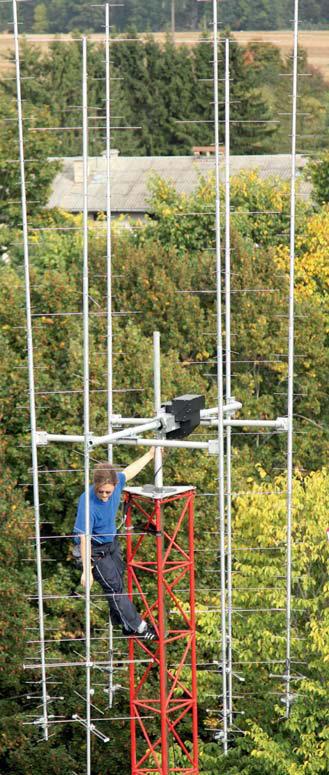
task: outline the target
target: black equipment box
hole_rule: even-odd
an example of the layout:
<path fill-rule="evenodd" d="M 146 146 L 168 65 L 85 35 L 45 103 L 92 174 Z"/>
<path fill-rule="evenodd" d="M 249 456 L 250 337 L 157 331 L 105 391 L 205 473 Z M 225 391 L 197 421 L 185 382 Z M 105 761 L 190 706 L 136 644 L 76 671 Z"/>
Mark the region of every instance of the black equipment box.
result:
<path fill-rule="evenodd" d="M 167 413 L 174 415 L 175 423 L 179 424 L 180 427 L 166 433 L 166 438 L 177 438 L 175 439 L 183 438 L 190 434 L 200 423 L 200 411 L 205 408 L 205 397 L 202 395 L 193 395 L 187 394 L 182 396 L 174 398 L 172 401 L 164 403 L 163 407 Z"/>

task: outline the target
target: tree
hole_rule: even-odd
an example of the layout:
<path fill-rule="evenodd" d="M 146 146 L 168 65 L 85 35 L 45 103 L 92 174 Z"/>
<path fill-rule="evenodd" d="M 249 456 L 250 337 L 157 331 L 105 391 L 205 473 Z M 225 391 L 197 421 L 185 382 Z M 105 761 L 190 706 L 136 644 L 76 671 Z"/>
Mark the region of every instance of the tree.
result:
<path fill-rule="evenodd" d="M 325 535 L 329 502 L 329 472 L 317 469 L 328 460 L 328 247 L 328 208 L 313 213 L 298 202 L 296 253 L 295 410 L 292 618 L 292 666 L 302 679 L 292 683 L 293 702 L 290 719 L 282 721 L 285 659 L 285 602 L 286 478 L 273 470 L 285 465 L 283 434 L 259 433 L 256 442 L 241 431 L 233 438 L 233 599 L 234 673 L 243 673 L 243 684 L 234 676 L 234 723 L 244 734 L 235 735 L 225 757 L 215 736 L 219 726 L 220 659 L 217 521 L 217 459 L 200 451 L 176 450 L 165 456 L 165 481 L 175 484 L 190 483 L 198 488 L 195 542 L 198 600 L 198 659 L 200 771 L 205 775 L 317 775 L 328 772 L 328 745 L 326 689 L 328 678 L 328 546 Z M 200 180 L 200 188 L 190 197 L 180 195 L 166 182 L 155 179 L 152 190 L 153 218 L 133 230 L 113 229 L 114 411 L 129 416 L 153 416 L 153 372 L 151 334 L 156 325 L 162 333 L 162 400 L 188 392 L 205 394 L 207 407 L 216 404 L 216 368 L 214 224 L 214 181 Z M 32 546 L 33 525 L 22 248 L 18 229 L 2 225 L 0 232 L 0 420 L 0 466 L 2 473 L 1 593 L 3 605 L 3 650 L 7 653 L 2 673 L 0 770 L 15 775 L 26 775 L 32 762 L 40 775 L 66 775 L 84 768 L 86 731 L 72 720 L 73 713 L 85 714 L 83 669 L 51 670 L 52 680 L 61 680 L 61 689 L 51 703 L 52 713 L 71 722 L 52 725 L 50 743 L 37 745 L 41 731 L 36 725 L 18 726 L 16 717 L 40 716 L 40 695 L 27 701 L 25 680 L 41 675 L 21 670 L 24 642 L 37 639 L 27 627 L 37 627 Z M 255 173 L 232 180 L 232 347 L 235 396 L 243 401 L 243 417 L 285 415 L 289 237 L 287 230 L 289 191 L 286 184 L 260 180 Z M 83 422 L 83 363 L 81 300 L 82 278 L 82 219 L 62 212 L 30 213 L 31 283 L 37 412 L 37 427 L 52 432 L 81 433 Z M 62 662 L 84 659 L 84 601 L 79 596 L 79 570 L 72 564 L 70 538 L 78 496 L 83 488 L 83 460 L 79 446 L 51 445 L 39 448 L 42 545 L 48 658 Z M 101 219 L 90 224 L 89 258 L 90 280 L 90 424 L 95 433 L 104 433 L 107 426 L 106 392 L 105 227 Z M 93 753 L 93 770 L 118 775 L 129 768 L 129 728 L 120 719 L 127 715 L 128 676 L 123 669 L 119 677 L 125 689 L 116 695 L 110 749 L 96 744 Z M 94 598 L 91 612 L 92 658 L 108 647 L 106 601 Z M 94 704 L 108 715 L 101 671 L 95 683 Z M 115 463 L 125 466 L 137 452 L 115 447 Z M 148 72 L 158 72 L 157 51 L 148 47 Z M 117 652 L 126 655 L 125 644 L 115 640 Z"/>
<path fill-rule="evenodd" d="M 267 153 L 271 151 L 277 126 L 275 122 L 268 98 L 260 89 L 258 83 L 256 89 L 251 76 L 250 66 L 244 61 L 243 52 L 239 46 L 233 41 L 230 47 L 230 77 L 232 78 L 231 95 L 231 152 L 239 155 L 250 154 Z"/>
<path fill-rule="evenodd" d="M 190 53 L 186 47 L 175 47 L 171 39 L 167 38 L 165 46 L 160 55 L 159 89 L 164 105 L 164 112 L 165 116 L 160 145 L 155 154 L 168 155 L 190 154 L 193 143 L 193 131 L 190 124 L 179 123 L 191 115 L 191 105 L 193 105 L 195 80 Z"/>
<path fill-rule="evenodd" d="M 226 2 L 221 9 L 221 19 L 224 25 L 234 30 L 262 30 L 285 29 L 291 26 L 291 14 L 283 0 L 272 3 L 267 0 L 256 0 L 251 4 L 246 0 L 237 0 L 234 4 Z M 113 22 L 118 30 L 127 30 L 132 24 L 140 32 L 166 30 L 170 29 L 172 0 L 128 0 L 123 7 L 113 7 Z M 44 0 L 50 24 L 49 30 L 53 33 L 68 32 L 77 27 L 83 31 L 94 31 L 101 32 L 104 21 L 103 8 L 90 7 L 84 0 Z M 189 0 L 175 0 L 177 29 L 187 30 L 200 28 L 211 20 L 211 11 L 208 5 L 200 3 L 196 4 Z M 301 20 L 304 28 L 325 27 L 327 20 L 327 0 L 301 0 Z M 35 7 L 40 6 L 40 0 L 32 0 L 26 7 L 25 3 L 20 10 L 20 17 L 24 25 L 24 31 L 28 32 L 33 29 Z"/>
<path fill-rule="evenodd" d="M 325 537 L 328 502 L 328 472 L 324 469 L 304 478 L 297 472 L 294 482 L 294 508 L 293 534 L 294 550 L 292 604 L 292 657 L 295 677 L 292 682 L 293 701 L 290 718 L 284 721 L 280 699 L 284 694 L 285 683 L 280 677 L 284 671 L 285 653 L 285 590 L 283 582 L 286 514 L 285 493 L 286 483 L 284 477 L 274 478 L 259 466 L 258 475 L 249 480 L 249 494 L 242 493 L 235 498 L 233 531 L 235 552 L 234 560 L 233 603 L 234 666 L 245 682 L 234 681 L 237 698 L 234 705 L 238 713 L 235 722 L 244 735 L 237 735 L 227 757 L 222 757 L 212 742 L 201 739 L 201 762 L 206 761 L 205 773 L 222 771 L 230 775 L 241 773 L 245 775 L 285 775 L 325 773 L 328 765 L 328 715 L 325 699 L 326 684 L 328 680 L 328 548 Z M 218 640 L 218 612 L 216 608 L 217 597 L 212 598 L 213 611 L 208 611 L 208 599 L 203 606 L 198 604 L 201 648 Z M 200 673 L 199 689 L 200 699 L 207 693 L 208 673 Z M 208 717 L 208 727 L 218 728 L 216 701 Z M 221 678 L 212 672 L 212 695 L 221 692 Z M 208 662 L 212 662 L 214 651 L 208 650 Z M 274 686 L 269 677 L 270 673 L 277 676 Z M 206 587 L 206 569 L 202 579 Z M 296 680 L 296 675 L 301 673 L 301 680 Z M 256 552 L 247 548 L 255 546 Z M 266 489 L 266 495 L 258 491 Z"/>
<path fill-rule="evenodd" d="M 45 3 L 39 3 L 34 10 L 34 17 L 33 32 L 37 34 L 47 32 L 49 24 L 48 17 L 47 8 Z"/>
<path fill-rule="evenodd" d="M 263 181 L 254 172 L 232 180 L 231 203 L 235 216 L 232 220 L 232 321 L 234 360 L 234 394 L 242 400 L 245 413 L 252 417 L 259 413 L 259 400 L 267 417 L 286 415 L 287 341 L 287 312 L 289 257 L 289 188 L 285 183 Z M 298 252 L 303 251 L 296 293 L 296 331 L 295 402 L 297 428 L 302 432 L 305 428 L 305 417 L 309 419 L 308 430 L 313 439 L 310 446 L 308 434 L 296 433 L 295 454 L 299 464 L 311 470 L 324 464 L 328 450 L 328 437 L 325 430 L 328 408 L 325 396 L 329 365 L 326 344 L 327 310 L 323 287 L 327 285 L 326 254 L 326 216 L 322 214 L 321 225 L 310 217 L 310 209 L 299 204 L 296 222 Z M 215 293 L 213 278 L 215 269 L 212 249 L 214 237 L 214 181 L 201 181 L 199 190 L 190 197 L 177 194 L 174 188 L 163 181 L 155 179 L 152 198 L 153 220 L 138 234 L 137 241 L 144 250 L 148 240 L 157 240 L 167 252 L 175 251 L 176 257 L 177 286 L 192 300 L 197 296 L 204 316 L 200 329 L 205 335 L 203 348 L 198 344 L 198 352 L 208 354 L 197 358 L 208 378 L 215 380 L 216 351 L 213 324 Z M 282 437 L 275 436 L 271 445 L 259 448 L 259 454 L 283 459 Z M 177 270 L 182 261 L 191 279 L 182 283 Z M 314 292 L 315 280 L 322 288 L 321 295 Z M 307 229 L 307 216 L 311 225 Z M 183 352 L 189 352 L 185 345 Z"/>
<path fill-rule="evenodd" d="M 287 85 L 291 83 L 292 74 L 291 55 L 285 58 L 276 46 L 254 41 L 246 47 L 244 55 L 251 86 L 256 89 L 260 89 L 261 93 L 266 100 L 276 121 L 276 130 L 271 140 L 271 153 L 291 153 L 291 111 L 292 107 L 290 86 L 287 94 Z M 298 104 L 297 127 L 297 151 L 306 155 L 309 149 L 312 153 L 315 148 L 325 148 L 327 144 L 326 114 L 327 108 L 327 88 L 323 77 L 317 69 L 311 67 L 307 59 L 306 52 L 300 49 L 298 63 Z"/>
<path fill-rule="evenodd" d="M 53 178 L 59 168 L 59 164 L 55 162 L 48 162 L 49 144 L 46 137 L 46 133 L 35 131 L 38 126 L 44 126 L 51 123 L 48 111 L 34 108 L 25 119 L 24 125 L 26 189 L 28 213 L 30 215 L 40 212 L 47 203 Z M 21 194 L 19 168 L 19 157 L 17 115 L 13 101 L 2 98 L 0 108 L 0 201 L 2 222 L 6 223 L 17 224 L 21 223 Z"/>
<path fill-rule="evenodd" d="M 176 49 L 168 37 L 163 49 L 150 38 L 144 43 L 136 37 L 136 43 L 118 44 L 113 47 L 114 61 L 122 78 L 123 100 L 127 104 L 134 124 L 139 128 L 135 138 L 138 143 L 138 155 L 161 155 L 189 153 L 191 148 L 191 138 L 187 127 L 178 122 L 186 117 L 186 112 L 189 108 L 191 92 L 193 88 L 190 57 L 187 49 Z"/>
<path fill-rule="evenodd" d="M 214 116 L 213 61 L 213 57 L 212 44 L 210 39 L 202 42 L 192 49 L 193 79 L 193 91 L 191 98 L 190 110 L 187 115 L 192 118 L 195 122 L 190 125 L 190 129 L 193 145 L 200 146 L 208 146 L 214 144 L 214 129 L 213 120 Z M 220 118 L 223 119 L 223 90 L 222 83 L 220 80 L 219 85 L 219 104 Z M 206 39 L 206 33 L 202 36 Z"/>
<path fill-rule="evenodd" d="M 239 30 L 253 29 L 257 30 L 285 28 L 289 23 L 287 16 L 285 4 L 280 0 L 275 5 L 270 3 L 269 0 L 257 0 L 252 5 L 246 0 L 237 0 L 236 4 L 223 7 L 223 23 L 229 25 L 232 29 Z"/>
<path fill-rule="evenodd" d="M 212 84 L 207 81 L 213 79 L 211 43 L 203 43 L 191 50 L 186 46 L 176 47 L 168 36 L 163 47 L 150 38 L 142 42 L 131 29 L 129 41 L 115 42 L 111 46 L 112 66 L 112 144 L 123 153 L 145 155 L 167 155 L 190 154 L 194 145 L 214 143 Z M 46 53 L 26 45 L 22 47 L 23 94 L 28 111 L 37 106 L 44 110 L 46 105 L 52 121 L 53 130 L 47 137 L 49 152 L 52 156 L 80 155 L 82 147 L 81 88 L 81 42 L 77 40 L 67 44 L 58 41 L 52 44 Z M 277 124 L 273 123 L 268 101 L 255 87 L 239 47 L 232 43 L 231 51 L 232 103 L 232 128 L 231 137 L 233 153 L 261 153 L 270 149 Z M 90 121 L 89 148 L 91 155 L 100 154 L 104 148 L 104 47 L 91 45 L 88 49 L 88 101 L 94 115 Z M 220 79 L 219 93 L 220 113 L 220 141 L 224 139 L 223 83 Z M 14 83 L 6 80 L 2 86 L 6 94 L 14 96 Z M 115 126 L 124 127 L 124 131 L 116 130 Z"/>
<path fill-rule="evenodd" d="M 313 183 L 313 194 L 315 202 L 320 206 L 329 202 L 329 151 L 322 153 L 318 158 L 308 163 L 306 170 L 307 178 Z"/>
<path fill-rule="evenodd" d="M 82 115 L 81 111 L 82 91 L 82 49 L 80 40 L 75 40 L 68 44 L 56 40 L 44 54 L 36 47 L 31 47 L 23 43 L 21 50 L 21 67 L 25 112 L 30 113 L 36 108 L 49 116 L 48 122 L 54 129 L 50 132 L 45 134 L 49 156 L 59 156 L 82 155 Z M 89 155 L 97 155 L 103 152 L 105 143 L 104 134 L 105 111 L 104 94 L 105 67 L 103 46 L 89 46 L 88 51 L 88 103 L 93 115 L 89 128 Z M 131 126 L 134 122 L 124 100 L 120 78 L 112 65 L 111 100 L 112 126 Z M 112 144 L 124 153 L 132 153 L 137 147 L 134 133 L 127 131 L 121 132 L 112 130 Z M 15 87 L 13 81 L 9 80 L 0 84 L 7 97 L 15 98 Z"/>
<path fill-rule="evenodd" d="M 89 32 L 95 30 L 101 30 L 104 23 L 104 10 L 100 7 L 92 7 L 83 0 L 53 0 L 50 2 L 46 0 L 47 9 L 49 18 L 49 28 L 52 33 L 63 32 L 79 29 L 84 32 Z"/>

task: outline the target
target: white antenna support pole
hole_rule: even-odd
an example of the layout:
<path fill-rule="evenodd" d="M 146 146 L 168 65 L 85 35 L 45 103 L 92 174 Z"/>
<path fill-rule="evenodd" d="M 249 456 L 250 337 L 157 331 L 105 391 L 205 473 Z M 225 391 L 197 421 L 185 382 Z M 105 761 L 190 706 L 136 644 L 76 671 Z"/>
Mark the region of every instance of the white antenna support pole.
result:
<path fill-rule="evenodd" d="M 216 208 L 215 232 L 216 238 L 216 292 L 217 314 L 217 380 L 218 402 L 218 507 L 220 523 L 220 561 L 221 597 L 221 626 L 222 656 L 221 660 L 222 676 L 223 711 L 223 748 L 225 755 L 227 751 L 227 681 L 226 658 L 226 590 L 225 557 L 225 494 L 224 471 L 224 456 L 223 373 L 222 326 L 221 273 L 221 233 L 220 210 L 220 177 L 219 138 L 218 61 L 218 31 L 217 0 L 213 0 L 213 39 L 214 71 L 214 112 L 215 158 Z"/>
<path fill-rule="evenodd" d="M 295 259 L 295 224 L 296 202 L 296 145 L 297 111 L 298 63 L 298 40 L 299 6 L 298 0 L 294 0 L 294 34 L 293 57 L 292 102 L 292 137 L 291 160 L 291 190 L 290 213 L 290 253 L 289 276 L 289 309 L 288 362 L 288 407 L 287 412 L 288 422 L 287 445 L 287 545 L 286 592 L 286 673 L 285 677 L 286 685 L 286 715 L 288 719 L 290 712 L 291 657 L 291 596 L 292 574 L 292 519 L 293 497 L 293 404 L 294 382 L 294 285 Z"/>
<path fill-rule="evenodd" d="M 110 6 L 106 2 L 105 9 L 105 60 L 106 72 L 105 76 L 106 84 L 106 224 L 107 246 L 107 391 L 108 433 L 112 435 L 113 427 L 113 338 L 112 315 L 112 242 L 111 219 L 111 75 L 110 52 Z M 109 614 L 109 669 L 108 692 L 108 704 L 111 709 L 113 705 L 113 627 Z M 108 444 L 108 459 L 109 463 L 113 464 L 113 444 Z"/>
<path fill-rule="evenodd" d="M 161 366 L 160 343 L 160 332 L 153 332 L 154 381 L 154 407 L 155 415 L 158 416 L 161 408 Z M 154 463 L 155 479 L 155 486 L 161 488 L 163 484 L 162 450 L 158 446 L 155 451 Z"/>
<path fill-rule="evenodd" d="M 13 12 L 14 32 L 16 75 L 18 126 L 21 190 L 22 224 L 23 238 L 25 288 L 27 338 L 29 392 L 31 439 L 33 489 L 36 545 L 37 585 L 41 669 L 42 703 L 43 711 L 42 724 L 45 740 L 48 740 L 48 721 L 45 646 L 43 597 L 42 584 L 42 566 L 40 532 L 40 507 L 38 473 L 38 459 L 36 437 L 36 417 L 32 324 L 29 255 L 25 171 L 23 124 L 21 88 L 19 43 L 17 9 L 17 1 L 13 0 Z"/>
<path fill-rule="evenodd" d="M 84 389 L 83 393 L 84 405 L 84 465 L 85 487 L 85 522 L 86 544 L 85 603 L 85 647 L 86 669 L 86 769 L 87 775 L 91 775 L 91 666 L 90 607 L 91 559 L 90 512 L 89 488 L 90 476 L 90 460 L 89 437 L 90 432 L 89 399 L 89 288 L 88 265 L 88 117 L 87 70 L 87 39 L 83 36 L 82 41 L 82 105 L 83 145 L 83 367 Z"/>
<path fill-rule="evenodd" d="M 225 42 L 225 342 L 226 364 L 226 403 L 228 404 L 231 398 L 231 244 L 230 221 L 230 40 L 226 37 Z M 226 437 L 226 493 L 227 521 L 227 665 L 228 687 L 228 714 L 229 724 L 232 725 L 233 721 L 232 707 L 233 703 L 232 645 L 232 531 L 231 508 L 232 475 L 231 466 L 231 449 L 232 445 L 231 426 L 227 424 Z"/>
<path fill-rule="evenodd" d="M 175 39 L 176 25 L 175 16 L 176 18 L 175 0 L 171 0 L 171 32 L 173 39 Z"/>
<path fill-rule="evenodd" d="M 106 223 L 107 245 L 107 394 L 108 416 L 108 433 L 112 434 L 113 400 L 113 339 L 112 316 L 112 244 L 111 221 L 111 83 L 110 78 L 111 74 L 110 67 L 110 7 L 108 3 L 105 6 L 105 51 L 106 73 Z M 108 450 L 108 459 L 111 464 L 113 461 L 113 447 L 109 443 Z"/>

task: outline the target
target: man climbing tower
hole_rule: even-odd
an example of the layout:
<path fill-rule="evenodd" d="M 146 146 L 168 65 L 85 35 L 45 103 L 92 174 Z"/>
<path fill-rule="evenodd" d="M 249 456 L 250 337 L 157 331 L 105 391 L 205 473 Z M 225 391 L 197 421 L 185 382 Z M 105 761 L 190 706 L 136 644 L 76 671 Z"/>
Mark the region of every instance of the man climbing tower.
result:
<path fill-rule="evenodd" d="M 132 463 L 121 473 L 117 474 L 112 465 L 105 461 L 97 464 L 94 470 L 94 480 L 89 491 L 90 516 L 91 554 L 90 587 L 94 579 L 100 583 L 107 597 L 112 625 L 122 625 L 122 631 L 125 636 L 135 636 L 150 641 L 157 637 L 153 626 L 141 618 L 136 609 L 124 590 L 124 567 L 116 527 L 116 515 L 119 507 L 121 493 L 127 481 L 133 478 L 153 459 L 155 451 L 153 446 L 147 453 Z M 74 527 L 74 532 L 79 535 L 83 570 L 81 578 L 81 584 L 86 587 L 86 557 L 85 492 L 79 498 L 76 521 Z"/>

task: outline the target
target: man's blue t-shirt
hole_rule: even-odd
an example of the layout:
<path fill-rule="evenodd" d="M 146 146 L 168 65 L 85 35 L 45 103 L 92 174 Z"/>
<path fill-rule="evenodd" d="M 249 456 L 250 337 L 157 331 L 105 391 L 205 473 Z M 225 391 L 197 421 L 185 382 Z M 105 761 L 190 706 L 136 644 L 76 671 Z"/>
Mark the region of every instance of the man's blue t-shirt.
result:
<path fill-rule="evenodd" d="M 98 543 L 105 543 L 113 541 L 116 534 L 116 526 L 115 521 L 120 502 L 121 493 L 126 483 L 126 479 L 124 473 L 118 473 L 118 481 L 112 494 L 107 502 L 102 502 L 97 496 L 93 486 L 90 487 L 89 495 L 90 503 L 90 533 L 94 541 Z M 74 527 L 74 532 L 80 534 L 85 534 L 85 492 L 83 492 L 79 499 L 78 506 L 77 515 Z"/>

